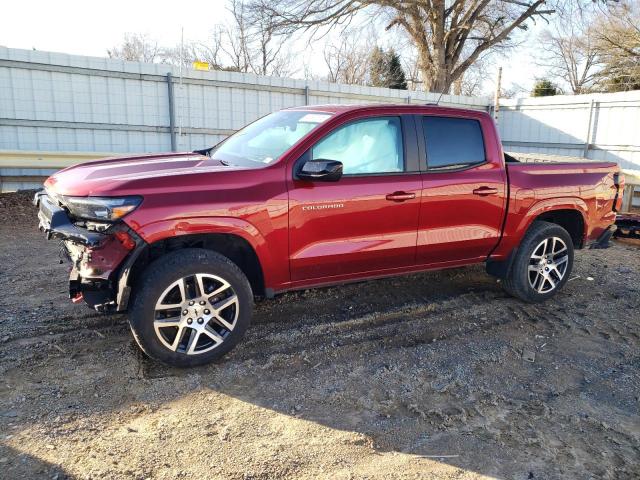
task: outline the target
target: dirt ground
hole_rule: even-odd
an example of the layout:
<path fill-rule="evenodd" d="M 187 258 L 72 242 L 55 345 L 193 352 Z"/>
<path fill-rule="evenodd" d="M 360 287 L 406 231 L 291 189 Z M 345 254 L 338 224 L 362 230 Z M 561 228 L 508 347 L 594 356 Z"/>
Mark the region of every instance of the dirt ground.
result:
<path fill-rule="evenodd" d="M 113 478 L 350 479 L 379 478 L 638 479 L 640 472 L 640 251 L 636 245 L 617 243 L 607 250 L 578 251 L 572 279 L 563 291 L 548 303 L 530 306 L 507 296 L 482 267 L 435 272 L 283 295 L 257 305 L 253 324 L 241 346 L 217 364 L 190 370 L 171 369 L 143 358 L 133 341 L 124 315 L 101 315 L 66 299 L 66 265 L 58 265 L 56 241 L 47 242 L 36 229 L 35 212 L 27 195 L 0 195 L 0 478 Z"/>

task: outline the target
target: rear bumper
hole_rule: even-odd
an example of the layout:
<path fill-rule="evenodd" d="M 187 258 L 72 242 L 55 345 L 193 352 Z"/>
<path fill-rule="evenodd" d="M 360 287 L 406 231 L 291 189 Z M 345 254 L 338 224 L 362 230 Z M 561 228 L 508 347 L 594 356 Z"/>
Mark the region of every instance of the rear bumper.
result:
<path fill-rule="evenodd" d="M 38 206 L 39 228 L 44 231 L 48 239 L 61 239 L 61 256 L 71 262 L 69 277 L 69 297 L 76 302 L 82 299 L 90 306 L 99 311 L 117 311 L 127 309 L 128 289 L 126 281 L 130 266 L 146 244 L 131 230 L 124 224 L 115 224 L 104 232 L 95 232 L 75 225 L 67 213 L 50 199 L 45 192 L 38 192 L 34 198 L 34 204 Z M 116 235 L 116 232 L 124 232 L 136 242 L 133 248 L 125 246 Z M 125 283 L 121 282 L 124 275 Z"/>
<path fill-rule="evenodd" d="M 589 248 L 592 249 L 603 249 L 609 247 L 609 241 L 617 229 L 617 226 L 615 225 L 611 225 L 604 230 L 594 242 L 590 243 Z"/>

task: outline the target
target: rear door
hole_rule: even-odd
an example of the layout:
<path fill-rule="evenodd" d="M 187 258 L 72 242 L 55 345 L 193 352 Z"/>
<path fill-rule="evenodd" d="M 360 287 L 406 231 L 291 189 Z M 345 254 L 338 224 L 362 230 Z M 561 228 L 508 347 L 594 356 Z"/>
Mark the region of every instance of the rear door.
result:
<path fill-rule="evenodd" d="M 420 148 L 423 186 L 422 201 L 418 231 L 417 264 L 430 264 L 465 263 L 486 257 L 499 241 L 506 202 L 506 175 L 499 145 L 491 119 L 481 114 L 476 117 L 434 114 L 416 116 Z"/>
<path fill-rule="evenodd" d="M 391 115 L 378 115 L 352 119 L 337 127 L 318 141 L 297 161 L 297 165 L 309 159 L 337 160 L 343 163 L 343 177 L 336 182 L 289 180 L 290 268 L 292 281 L 353 276 L 367 272 L 372 272 L 413 265 L 415 261 L 418 219 L 422 184 L 418 164 L 417 139 L 413 116 Z"/>

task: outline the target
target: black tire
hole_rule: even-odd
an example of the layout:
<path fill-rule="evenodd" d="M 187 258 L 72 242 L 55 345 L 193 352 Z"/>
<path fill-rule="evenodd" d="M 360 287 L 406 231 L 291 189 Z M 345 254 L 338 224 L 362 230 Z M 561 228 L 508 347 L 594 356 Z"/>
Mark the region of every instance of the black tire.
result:
<path fill-rule="evenodd" d="M 529 303 L 537 303 L 542 302 L 554 296 L 564 285 L 568 280 L 572 271 L 574 256 L 574 248 L 572 240 L 567 231 L 559 225 L 543 221 L 535 221 L 528 230 L 519 246 L 510 269 L 502 283 L 505 291 L 511 295 Z M 563 241 L 566 246 L 566 267 L 559 282 L 554 271 L 552 279 L 556 285 L 549 291 L 541 293 L 531 285 L 531 278 L 535 279 L 537 274 L 528 270 L 530 266 L 538 268 L 532 257 L 541 243 L 546 239 L 550 239 L 550 244 L 554 237 Z M 545 269 L 544 262 L 539 268 Z M 547 288 L 551 288 L 550 283 L 546 283 Z"/>
<path fill-rule="evenodd" d="M 180 250 L 169 253 L 155 261 L 140 275 L 134 289 L 132 304 L 129 314 L 129 323 L 135 339 L 139 346 L 148 356 L 171 366 L 190 367 L 206 364 L 218 359 L 235 347 L 242 338 L 250 323 L 253 307 L 253 294 L 249 283 L 243 272 L 228 258 L 214 251 L 193 248 Z M 156 303 L 172 284 L 186 277 L 196 279 L 195 274 L 206 274 L 221 278 L 229 284 L 233 294 L 237 295 L 237 303 L 233 305 L 234 327 L 229 331 L 216 323 L 216 328 L 221 328 L 225 333 L 221 334 L 223 341 L 216 346 L 214 341 L 210 346 L 211 350 L 196 354 L 172 350 L 163 344 L 154 327 L 156 316 Z M 182 307 L 176 310 L 182 321 L 186 321 L 186 316 L 181 316 Z M 185 303 L 191 297 L 187 294 L 183 296 Z M 185 326 L 182 330 L 190 334 L 191 330 Z M 181 330 L 175 327 L 176 337 Z M 202 334 L 205 343 L 209 338 Z M 193 290 L 193 295 L 197 295 L 199 290 Z M 199 344 L 200 340 L 193 342 Z"/>

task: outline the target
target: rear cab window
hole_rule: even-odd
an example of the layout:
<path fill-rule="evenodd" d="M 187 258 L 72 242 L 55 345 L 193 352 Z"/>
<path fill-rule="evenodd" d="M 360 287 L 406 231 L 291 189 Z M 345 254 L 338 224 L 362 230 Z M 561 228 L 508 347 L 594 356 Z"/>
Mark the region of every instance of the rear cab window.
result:
<path fill-rule="evenodd" d="M 447 171 L 468 168 L 482 164 L 486 162 L 486 157 L 483 137 L 480 122 L 474 119 L 438 116 L 422 116 L 422 123 L 426 154 L 427 171 Z"/>

